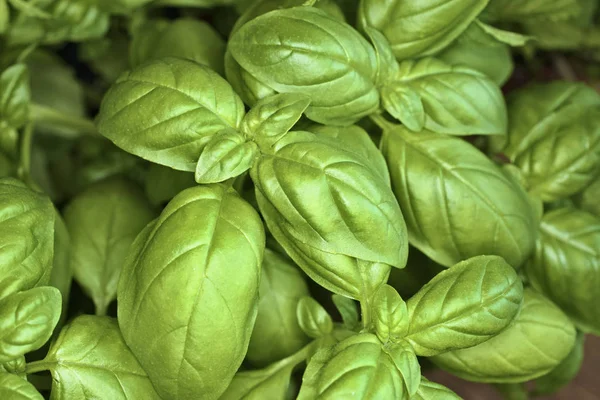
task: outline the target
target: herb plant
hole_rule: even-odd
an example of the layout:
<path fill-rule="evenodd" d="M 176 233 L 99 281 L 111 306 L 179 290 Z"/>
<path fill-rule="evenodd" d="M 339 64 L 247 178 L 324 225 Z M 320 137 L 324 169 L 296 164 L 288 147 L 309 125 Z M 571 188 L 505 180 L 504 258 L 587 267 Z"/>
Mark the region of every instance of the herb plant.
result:
<path fill-rule="evenodd" d="M 597 0 L 389 0 L 112 0 L 0 0 L 0 399 L 223 399 L 355 399 L 450 400 L 462 397 L 428 378 L 435 367 L 466 380 L 493 384 L 507 399 L 525 399 L 558 391 L 576 376 L 583 361 L 586 335 L 600 335 L 600 93 L 588 82 L 578 82 L 574 65 L 591 64 L 600 57 Z M 583 73 L 589 82 L 597 76 L 596 65 Z M 543 77 L 550 63 L 559 76 Z"/>

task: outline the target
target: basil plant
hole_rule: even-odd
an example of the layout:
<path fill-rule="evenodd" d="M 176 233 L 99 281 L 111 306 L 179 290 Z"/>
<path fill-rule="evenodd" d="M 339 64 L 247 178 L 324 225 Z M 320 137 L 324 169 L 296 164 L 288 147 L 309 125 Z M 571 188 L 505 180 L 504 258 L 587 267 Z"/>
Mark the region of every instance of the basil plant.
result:
<path fill-rule="evenodd" d="M 470 399 L 464 380 L 492 385 L 505 399 L 525 399 L 566 390 L 583 366 L 589 335 L 600 335 L 600 104 L 595 84 L 598 54 L 597 0 L 483 0 L 113 0 L 0 0 L 0 399 L 215 400 L 270 399 L 443 400 Z M 440 372 L 454 376 L 452 389 L 436 381 Z"/>

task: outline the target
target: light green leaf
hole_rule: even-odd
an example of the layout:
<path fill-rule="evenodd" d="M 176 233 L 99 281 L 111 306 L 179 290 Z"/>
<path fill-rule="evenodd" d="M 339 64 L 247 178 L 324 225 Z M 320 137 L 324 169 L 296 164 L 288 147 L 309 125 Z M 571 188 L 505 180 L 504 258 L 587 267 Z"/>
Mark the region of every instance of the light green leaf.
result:
<path fill-rule="evenodd" d="M 201 152 L 212 136 L 225 128 L 237 129 L 245 113 L 242 102 L 227 81 L 207 67 L 189 60 L 173 58 L 164 58 L 146 63 L 121 76 L 104 97 L 97 120 L 99 132 L 124 150 L 153 162 L 186 171 L 194 171 Z"/>
<path fill-rule="evenodd" d="M 364 333 L 347 338 L 334 346 L 322 348 L 311 359 L 304 374 L 298 400 L 303 400 L 319 398 L 390 399 L 408 400 L 416 393 L 420 380 L 420 368 L 413 351 L 402 346 L 383 346 L 374 334 Z"/>
<path fill-rule="evenodd" d="M 223 76 L 224 70 L 223 62 L 226 44 L 222 37 L 207 22 L 186 18 L 181 18 L 173 21 L 158 19 L 145 21 L 139 28 L 134 31 L 130 47 L 130 56 L 131 64 L 134 68 L 147 61 L 167 57 L 178 57 L 188 59 L 205 65 Z"/>
<path fill-rule="evenodd" d="M 507 44 L 514 47 L 520 47 L 526 45 L 529 41 L 534 39 L 533 37 L 524 35 L 514 32 L 504 30 L 496 28 L 490 25 L 484 23 L 478 20 L 474 22 L 488 34 L 500 42 Z"/>
<path fill-rule="evenodd" d="M 345 327 L 348 329 L 352 330 L 356 329 L 359 325 L 359 316 L 357 306 L 354 300 L 347 297 L 336 294 L 332 294 L 332 300 L 336 308 L 340 314 Z"/>
<path fill-rule="evenodd" d="M 384 132 L 381 147 L 388 164 L 392 180 L 392 187 L 405 216 L 411 243 L 433 260 L 442 265 L 449 266 L 467 258 L 482 254 L 499 255 L 515 268 L 519 268 L 529 256 L 534 246 L 537 228 L 536 219 L 525 191 L 482 153 L 466 141 L 457 138 L 425 131 L 413 134 L 403 127 L 388 125 Z"/>
<path fill-rule="evenodd" d="M 410 400 L 462 400 L 462 398 L 456 394 L 446 387 L 437 383 L 429 381 L 423 376 L 416 394 Z"/>
<path fill-rule="evenodd" d="M 264 253 L 259 291 L 258 313 L 250 341 L 246 357 L 253 365 L 264 366 L 289 356 L 303 347 L 309 339 L 302 330 L 298 322 L 296 310 L 300 298 L 309 294 L 305 280 L 300 270 L 280 255 L 267 248 Z"/>
<path fill-rule="evenodd" d="M 521 306 L 523 295 L 523 286 L 515 270 L 500 257 L 494 256 L 477 256 L 461 262 L 438 274 L 407 302 L 410 326 L 406 338 L 413 346 L 417 355 L 430 356 L 453 350 L 475 346 L 492 338 L 509 326 L 518 313 Z"/>
<path fill-rule="evenodd" d="M 534 254 L 526 264 L 525 271 L 533 287 L 543 293 L 561 308 L 583 332 L 600 335 L 600 308 L 593 306 L 600 295 L 600 219 L 586 212 L 571 208 L 560 208 L 544 214 L 540 228 L 541 234 L 537 240 Z"/>
<path fill-rule="evenodd" d="M 200 397 L 208 399 L 218 398 L 225 390 L 245 356 L 257 313 L 259 281 L 265 241 L 263 224 L 255 210 L 238 196 L 234 189 L 221 185 L 202 185 L 182 191 L 169 203 L 160 216 L 140 233 L 134 242 L 122 272 L 118 290 L 118 312 L 119 324 L 126 342 L 147 373 L 160 396 L 174 400 Z"/>
<path fill-rule="evenodd" d="M 30 368 L 35 366 L 36 370 L 49 370 L 53 377 L 51 400 L 66 400 L 90 398 L 120 400 L 141 399 L 160 400 L 147 375 L 123 340 L 116 320 L 114 318 L 83 315 L 76 318 L 64 327 L 56 341 L 52 345 L 45 359 L 29 364 Z"/>
<path fill-rule="evenodd" d="M 69 233 L 63 219 L 60 214 L 56 211 L 55 219 L 54 242 L 54 250 L 53 265 L 49 281 L 49 285 L 55 287 L 60 290 L 62 301 L 62 310 L 59 322 L 57 326 L 60 329 L 66 320 L 71 286 L 73 278 L 73 269 L 70 261 L 71 251 L 71 243 Z"/>
<path fill-rule="evenodd" d="M 72 199 L 65 209 L 64 218 L 71 237 L 71 265 L 76 280 L 93 300 L 98 315 L 105 315 L 109 305 L 116 297 L 120 273 L 132 243 L 137 235 L 154 217 L 155 213 L 142 192 L 134 183 L 121 178 L 116 178 L 96 183 Z"/>
<path fill-rule="evenodd" d="M 576 342 L 571 351 L 567 356 L 560 364 L 547 374 L 535 380 L 535 387 L 533 391 L 534 395 L 548 395 L 556 392 L 571 382 L 578 374 L 582 365 L 584 354 L 584 349 L 585 335 L 581 332 L 577 332 Z"/>
<path fill-rule="evenodd" d="M 407 305 L 394 288 L 384 283 L 378 290 L 374 296 L 372 304 L 374 318 L 373 321 L 378 338 L 384 343 L 391 341 L 396 342 L 407 334 L 409 322 L 408 317 Z"/>
<path fill-rule="evenodd" d="M 52 267 L 54 239 L 54 223 L 55 211 L 49 197 L 33 191 L 20 181 L 10 178 L 0 179 L 0 244 L 0 299 L 13 293 L 45 285 L 49 282 Z"/>
<path fill-rule="evenodd" d="M 14 374 L 27 381 L 27 375 L 25 371 L 27 362 L 26 361 L 25 355 L 22 355 L 10 361 L 0 364 L 0 372 L 7 372 L 11 374 Z"/>
<path fill-rule="evenodd" d="M 10 295 L 0 301 L 0 363 L 8 362 L 29 352 L 40 348 L 50 337 L 59 319 L 61 312 L 61 295 L 57 288 L 50 287 L 39 287 Z"/>
<path fill-rule="evenodd" d="M 211 139 L 204 148 L 200 157 L 196 168 L 195 177 L 196 182 L 201 184 L 222 182 L 231 178 L 237 177 L 252 167 L 259 153 L 256 143 L 249 141 L 242 135 L 232 130 L 224 130 L 211 138 Z"/>
<path fill-rule="evenodd" d="M 363 30 L 367 26 L 374 27 L 383 33 L 390 43 L 397 59 L 401 60 L 420 57 L 434 54 L 450 44 L 461 34 L 486 6 L 489 0 L 425 0 L 415 1 L 393 0 L 361 0 L 359 11 L 359 24 Z"/>
<path fill-rule="evenodd" d="M 29 74 L 26 64 L 15 64 L 0 73 L 0 122 L 3 121 L 13 128 L 20 128 L 27 122 L 29 115 L 29 104 L 31 95 L 30 91 Z"/>
<path fill-rule="evenodd" d="M 299 325 L 306 335 L 312 338 L 318 338 L 330 334 L 333 329 L 333 321 L 325 309 L 315 300 L 309 296 L 304 296 L 299 301 L 297 305 L 297 318 Z"/>
<path fill-rule="evenodd" d="M 437 365 L 457 376 L 470 381 L 481 382 L 510 383 L 524 382 L 546 374 L 556 367 L 570 352 L 575 342 L 576 330 L 565 314 L 547 298 L 531 289 L 527 288 L 524 292 L 523 306 L 512 324 L 506 329 L 494 337 L 476 346 L 441 354 L 431 358 Z"/>
<path fill-rule="evenodd" d="M 296 7 L 269 12 L 251 20 L 234 33 L 228 42 L 228 50 L 240 67 L 254 78 L 264 86 L 280 93 L 300 93 L 310 97 L 311 104 L 306 111 L 306 116 L 316 122 L 335 125 L 348 125 L 375 111 L 379 104 L 379 97 L 375 82 L 377 71 L 377 58 L 373 47 L 351 26 L 335 19 L 323 11 L 313 7 Z M 255 92 L 254 97 L 258 99 L 263 97 L 263 93 Z M 251 80 L 246 87 L 251 90 L 254 84 Z M 244 80 L 244 74 L 232 81 Z"/>
<path fill-rule="evenodd" d="M 424 105 L 421 97 L 419 93 L 409 86 L 397 85 L 396 84 L 383 87 L 381 93 L 383 106 L 386 111 L 412 131 L 420 131 L 424 128 L 426 120 L 426 115 Z"/>
<path fill-rule="evenodd" d="M 260 146 L 270 147 L 279 139 L 287 133 L 297 122 L 310 104 L 310 98 L 302 94 L 294 93 L 284 93 L 270 96 L 258 101 L 246 115 L 242 123 L 241 129 L 244 133 L 258 142 Z"/>
<path fill-rule="evenodd" d="M 402 214 L 388 184 L 375 171 L 371 165 L 353 152 L 345 150 L 336 139 L 307 132 L 290 132 L 267 153 L 263 154 L 250 172 L 255 185 L 258 205 L 270 231 L 294 261 L 313 279 L 331 291 L 356 299 L 367 299 L 379 285 L 387 280 L 390 265 L 401 268 L 405 265 L 407 253 L 406 233 Z"/>
<path fill-rule="evenodd" d="M 377 60 L 377 75 L 375 80 L 378 85 L 383 85 L 390 80 L 394 80 L 399 70 L 399 66 L 389 42 L 385 36 L 377 29 L 367 26 L 365 28 L 365 32 L 376 50 Z"/>
<path fill-rule="evenodd" d="M 152 204 L 156 206 L 163 205 L 169 201 L 180 192 L 188 188 L 196 185 L 193 173 L 175 170 L 158 164 L 151 164 L 147 172 L 145 183 L 145 191 L 146 195 Z"/>
<path fill-rule="evenodd" d="M 506 108 L 501 90 L 493 81 L 483 74 L 474 70 L 458 66 L 452 66 L 440 60 L 431 58 L 401 62 L 397 80 L 389 85 L 392 91 L 413 91 L 420 97 L 425 115 L 425 128 L 435 132 L 456 135 L 469 135 L 473 134 L 488 135 L 505 135 L 507 130 L 507 119 Z M 411 96 L 406 96 L 411 102 L 411 109 L 419 109 L 413 105 L 416 100 Z"/>
<path fill-rule="evenodd" d="M 514 68 L 514 64 L 510 47 L 503 43 L 484 31 L 478 23 L 475 22 L 470 25 L 468 29 L 449 46 L 441 52 L 435 55 L 437 58 L 449 64 L 473 69 L 483 73 L 500 86 L 506 82 L 512 74 Z"/>
<path fill-rule="evenodd" d="M 16 375 L 0 372 L 0 398 L 14 400 L 43 400 L 44 398 L 35 388 L 32 384 L 21 378 Z"/>

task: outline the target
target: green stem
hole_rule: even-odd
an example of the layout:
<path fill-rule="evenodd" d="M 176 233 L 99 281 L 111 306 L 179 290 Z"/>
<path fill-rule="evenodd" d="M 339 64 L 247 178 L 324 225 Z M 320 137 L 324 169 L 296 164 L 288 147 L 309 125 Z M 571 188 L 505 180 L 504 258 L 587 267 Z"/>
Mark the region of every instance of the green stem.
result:
<path fill-rule="evenodd" d="M 39 372 L 50 370 L 53 363 L 45 361 L 46 360 L 41 360 L 37 361 L 34 361 L 26 364 L 25 371 L 26 374 L 30 374 L 34 373 Z"/>
<path fill-rule="evenodd" d="M 94 135 L 98 135 L 94 122 L 86 118 L 66 114 L 62 112 L 52 108 L 37 104 L 32 104 L 30 107 L 30 115 L 32 120 L 36 122 L 46 123 L 59 126 L 65 128 L 71 129 L 77 132 L 76 134 L 66 134 L 66 136 L 71 137 L 78 136 L 78 133 Z"/>
<path fill-rule="evenodd" d="M 20 147 L 19 170 L 19 176 L 23 181 L 28 180 L 30 176 L 31 166 L 31 157 L 34 127 L 34 123 L 28 123 L 25 127 L 21 141 Z"/>
<path fill-rule="evenodd" d="M 372 113 L 374 114 L 369 115 L 369 117 L 377 126 L 383 130 L 389 129 L 389 128 L 393 126 L 393 124 L 385 119 L 381 114 L 377 113 Z"/>
<path fill-rule="evenodd" d="M 360 301 L 361 316 L 364 330 L 369 330 L 371 326 L 370 306 L 367 300 L 364 301 Z"/>
<path fill-rule="evenodd" d="M 98 316 L 105 316 L 107 315 L 108 303 L 107 305 L 104 301 L 103 303 L 95 305 L 95 314 Z"/>

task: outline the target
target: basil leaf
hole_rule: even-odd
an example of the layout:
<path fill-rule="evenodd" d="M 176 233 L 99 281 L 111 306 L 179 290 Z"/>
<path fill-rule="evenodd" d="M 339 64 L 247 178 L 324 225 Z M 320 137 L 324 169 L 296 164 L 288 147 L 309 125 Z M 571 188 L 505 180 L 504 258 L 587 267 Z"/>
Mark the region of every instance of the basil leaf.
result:
<path fill-rule="evenodd" d="M 56 341 L 52 344 L 47 356 L 44 360 L 29 364 L 39 370 L 48 369 L 53 375 L 52 399 L 63 400 L 81 398 L 108 398 L 117 400 L 138 399 L 160 399 L 143 369 L 123 340 L 116 320 L 114 318 L 83 315 L 76 318 L 64 327 Z"/>
<path fill-rule="evenodd" d="M 392 180 L 392 187 L 406 218 L 410 242 L 434 261 L 445 266 L 449 266 L 467 258 L 482 254 L 499 255 L 515 268 L 520 267 L 530 254 L 534 245 L 537 224 L 526 193 L 515 181 L 507 176 L 482 153 L 470 144 L 460 139 L 425 131 L 413 135 L 405 127 L 388 125 L 385 130 L 381 145 L 382 151 L 388 163 Z"/>
<path fill-rule="evenodd" d="M 44 398 L 35 388 L 32 384 L 17 376 L 12 374 L 0 372 L 0 397 L 5 399 L 16 400 L 43 400 Z"/>
<path fill-rule="evenodd" d="M 370 25 L 383 33 L 390 43 L 396 57 L 400 60 L 425 56 L 434 54 L 450 44 L 461 34 L 486 6 L 489 0 L 424 0 L 416 2 L 408 2 L 401 0 L 384 1 L 380 0 L 362 0 L 359 9 L 359 25 L 363 28 Z"/>
<path fill-rule="evenodd" d="M 453 66 L 458 66 L 473 69 L 486 75 L 499 86 L 503 85 L 510 77 L 514 68 L 514 64 L 509 46 L 499 41 L 484 30 L 480 24 L 475 22 L 470 25 L 468 29 L 449 46 L 441 52 L 436 55 L 437 58 Z"/>
<path fill-rule="evenodd" d="M 315 300 L 309 296 L 304 296 L 299 301 L 297 305 L 297 318 L 299 325 L 306 335 L 312 338 L 318 338 L 330 334 L 333 329 L 333 321 L 325 309 Z"/>
<path fill-rule="evenodd" d="M 73 269 L 70 262 L 71 248 L 71 241 L 68 230 L 63 219 L 57 211 L 55 217 L 54 242 L 54 250 L 53 265 L 49 281 L 49 285 L 55 287 L 60 290 L 62 301 L 62 310 L 57 328 L 61 328 L 67 318 L 67 312 L 71 287 L 73 276 Z"/>
<path fill-rule="evenodd" d="M 300 93 L 311 97 L 311 104 L 306 111 L 306 116 L 316 122 L 337 125 L 348 125 L 376 110 L 379 104 L 379 95 L 374 82 L 377 71 L 377 58 L 374 50 L 366 40 L 349 25 L 335 19 L 324 12 L 312 7 L 296 7 L 269 12 L 251 20 L 234 33 L 228 42 L 228 50 L 240 67 L 266 86 L 279 93 Z M 259 94 L 255 93 L 257 99 L 261 98 Z"/>
<path fill-rule="evenodd" d="M 251 175 L 256 187 L 257 202 L 270 231 L 290 256 L 312 279 L 333 292 L 357 299 L 366 299 L 387 278 L 389 271 L 387 264 L 402 268 L 406 262 L 407 247 L 403 217 L 388 185 L 373 171 L 372 167 L 351 152 L 343 150 L 335 140 L 305 132 L 291 132 L 270 149 L 263 149 L 263 154 L 251 170 Z"/>
<path fill-rule="evenodd" d="M 281 360 L 299 350 L 307 343 L 308 339 L 300 327 L 296 314 L 297 306 L 300 299 L 309 294 L 308 288 L 300 270 L 284 258 L 273 251 L 267 248 L 264 253 L 259 291 L 258 313 L 250 341 L 246 357 L 253 365 L 264 366 L 276 361 Z"/>
<path fill-rule="evenodd" d="M 507 128 L 507 116 L 503 96 L 498 86 L 486 76 L 474 70 L 457 66 L 452 66 L 434 58 L 426 58 L 416 61 L 405 61 L 400 64 L 400 70 L 395 81 L 389 84 L 388 91 L 394 91 L 401 99 L 400 107 L 405 104 L 412 110 L 416 110 L 416 116 L 410 116 L 408 112 L 400 113 L 386 108 L 391 114 L 400 117 L 409 116 L 408 120 L 401 120 L 409 129 L 418 131 L 422 126 L 434 132 L 456 135 L 482 134 L 487 135 L 505 135 Z M 422 106 L 425 115 L 424 125 L 421 124 L 420 110 Z M 421 99 L 422 105 L 418 105 L 417 97 Z"/>
<path fill-rule="evenodd" d="M 485 15 L 488 20 L 501 21 L 522 22 L 534 20 L 539 24 L 544 24 L 546 19 L 553 20 L 565 19 L 577 14 L 581 10 L 577 0 L 558 0 L 550 2 L 542 0 L 524 0 L 517 2 L 510 0 L 492 0 L 486 9 Z"/>
<path fill-rule="evenodd" d="M 222 182 L 228 179 L 236 177 L 240 175 L 252 167 L 258 154 L 258 147 L 254 142 L 246 141 L 246 138 L 237 132 L 224 130 L 212 137 L 205 147 L 199 159 L 196 167 L 195 178 L 196 182 L 201 183 L 213 183 Z"/>
<path fill-rule="evenodd" d="M 342 127 L 312 124 L 303 129 L 318 135 L 324 135 L 336 139 L 346 151 L 350 151 L 355 155 L 362 158 L 385 182 L 389 184 L 390 178 L 386 162 L 383 156 L 367 132 L 361 127 L 354 125 Z"/>
<path fill-rule="evenodd" d="M 26 365 L 27 364 L 25 356 L 21 354 L 21 356 L 4 363 L 0 364 L 0 372 L 7 372 L 16 375 L 24 380 L 27 380 Z"/>
<path fill-rule="evenodd" d="M 260 141 L 263 146 L 270 146 L 287 133 L 296 123 L 310 104 L 310 98 L 304 95 L 295 93 L 288 93 L 270 96 L 261 100 L 247 113 L 242 122 L 242 131 L 250 137 Z"/>
<path fill-rule="evenodd" d="M 29 115 L 29 104 L 31 95 L 29 84 L 29 73 L 26 65 L 22 64 L 16 64 L 3 71 L 0 75 L 0 124 L 3 122 L 14 128 L 19 128 L 23 126 L 27 120 Z"/>
<path fill-rule="evenodd" d="M 382 100 L 384 109 L 394 117 L 400 121 L 409 129 L 413 131 L 420 131 L 424 128 L 426 120 L 426 115 L 423 101 L 419 93 L 411 87 L 399 85 L 390 85 L 383 88 L 381 92 Z"/>
<path fill-rule="evenodd" d="M 374 316 L 373 321 L 377 336 L 383 344 L 390 341 L 395 342 L 402 338 L 407 334 L 409 325 L 407 305 L 394 288 L 384 283 L 377 291 L 374 296 L 372 304 L 373 312 Z"/>
<path fill-rule="evenodd" d="M 71 237 L 71 263 L 75 278 L 94 302 L 97 315 L 105 315 L 109 304 L 116 299 L 117 287 L 122 267 L 131 245 L 137 235 L 156 215 L 140 190 L 132 182 L 122 179 L 109 179 L 92 185 L 85 191 L 73 198 L 64 211 L 65 222 Z"/>
<path fill-rule="evenodd" d="M 435 364 L 459 377 L 470 381 L 481 382 L 512 383 L 524 382 L 546 374 L 558 365 L 569 353 L 574 345 L 576 333 L 572 324 L 560 309 L 544 296 L 531 289 L 525 289 L 523 305 L 520 312 L 511 325 L 499 334 L 479 345 L 438 355 L 432 358 Z"/>
<path fill-rule="evenodd" d="M 599 218 L 600 218 L 600 201 L 597 200 L 600 199 L 600 177 L 598 177 L 586 188 L 576 197 L 575 201 L 579 208 L 592 214 Z"/>
<path fill-rule="evenodd" d="M 561 308 L 574 322 L 582 331 L 596 334 L 600 334 L 600 310 L 596 307 L 591 306 L 600 294 L 600 220 L 591 214 L 571 208 L 560 208 L 544 214 L 540 229 L 541 233 L 536 243 L 536 247 L 533 255 L 526 265 L 525 271 L 532 285 L 547 296 Z"/>
<path fill-rule="evenodd" d="M 342 295 L 332 294 L 332 300 L 336 308 L 340 314 L 342 318 L 343 323 L 346 328 L 350 330 L 355 330 L 359 325 L 359 317 L 357 307 L 355 301 L 347 297 L 341 296 Z"/>
<path fill-rule="evenodd" d="M 159 217 L 142 231 L 135 240 L 123 269 L 118 289 L 118 310 L 119 324 L 126 342 L 148 374 L 160 396 L 176 400 L 192 397 L 217 398 L 223 393 L 245 356 L 257 313 L 259 279 L 265 239 L 263 225 L 256 211 L 239 197 L 234 190 L 223 185 L 203 185 L 182 191 L 167 206 Z"/>
<path fill-rule="evenodd" d="M 342 398 L 367 399 L 390 398 L 408 400 L 416 393 L 421 378 L 419 365 L 413 351 L 402 346 L 383 346 L 374 334 L 364 333 L 350 337 L 331 347 L 326 347 L 318 351 L 311 359 L 304 374 L 298 400 L 321 398 Z"/>
<path fill-rule="evenodd" d="M 164 58 L 146 63 L 121 76 L 105 95 L 97 118 L 99 132 L 124 150 L 153 162 L 186 171 L 194 171 L 202 149 L 214 134 L 225 128 L 237 129 L 245 112 L 241 100 L 226 81 L 207 67 L 189 60 L 173 58 Z"/>
<path fill-rule="evenodd" d="M 147 20 L 144 24 L 134 31 L 129 53 L 132 67 L 136 67 L 148 61 L 168 57 L 178 57 L 188 59 L 207 66 L 223 76 L 224 70 L 223 62 L 226 44 L 219 34 L 207 22 L 186 18 L 182 18 L 173 21 L 163 20 Z"/>
<path fill-rule="evenodd" d="M 513 268 L 500 257 L 494 256 L 477 256 L 461 262 L 438 274 L 407 302 L 409 322 L 408 332 L 406 338 L 413 346 L 417 355 L 430 356 L 453 350 L 475 346 L 490 339 L 505 329 L 513 320 L 518 313 L 522 303 L 523 289 L 521 281 Z"/>
<path fill-rule="evenodd" d="M 158 164 L 151 164 L 148 169 L 145 182 L 145 193 L 149 200 L 154 206 L 161 205 L 168 202 L 180 192 L 188 188 L 196 185 L 193 173 L 175 170 Z"/>
<path fill-rule="evenodd" d="M 581 332 L 577 332 L 576 342 L 571 351 L 563 361 L 549 373 L 535 380 L 535 388 L 533 391 L 533 395 L 545 395 L 554 393 L 571 382 L 578 374 L 582 365 L 584 354 L 584 347 L 585 335 Z"/>
<path fill-rule="evenodd" d="M 392 49 L 386 37 L 379 31 L 371 27 L 365 27 L 365 32 L 376 50 L 377 62 L 377 75 L 375 81 L 378 85 L 382 85 L 395 78 L 399 71 L 399 67 Z"/>
<path fill-rule="evenodd" d="M 533 39 L 532 37 L 523 35 L 513 32 L 499 29 L 492 26 L 484 23 L 476 19 L 475 24 L 479 25 L 485 32 L 500 42 L 516 47 L 524 46 L 528 41 Z"/>
<path fill-rule="evenodd" d="M 14 178 L 0 179 L 0 241 L 2 245 L 0 249 L 0 299 L 18 291 L 30 289 L 36 286 L 42 286 L 48 283 L 52 269 L 54 237 L 54 219 L 55 213 L 52 203 L 48 197 L 30 189 L 23 183 Z"/>
<path fill-rule="evenodd" d="M 415 395 L 410 400 L 461 400 L 462 398 L 456 394 L 446 387 L 437 383 L 428 380 L 424 377 L 421 377 L 420 385 Z"/>
<path fill-rule="evenodd" d="M 40 348 L 50 337 L 59 319 L 61 311 L 61 295 L 57 288 L 50 287 L 40 287 L 9 295 L 0 301 L 0 363 L 8 362 L 29 352 Z"/>
<path fill-rule="evenodd" d="M 0 0 L 0 34 L 4 34 L 8 28 L 10 23 L 10 12 L 8 7 L 7 0 Z"/>

